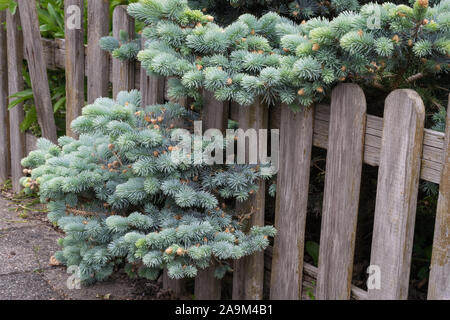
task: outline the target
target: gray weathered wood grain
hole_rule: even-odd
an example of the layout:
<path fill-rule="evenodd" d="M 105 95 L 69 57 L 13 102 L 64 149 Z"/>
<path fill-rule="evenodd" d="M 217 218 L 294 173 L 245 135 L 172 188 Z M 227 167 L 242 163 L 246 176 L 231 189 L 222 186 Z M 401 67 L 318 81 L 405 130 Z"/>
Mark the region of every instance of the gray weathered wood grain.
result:
<path fill-rule="evenodd" d="M 203 93 L 202 122 L 202 127 L 203 133 L 209 129 L 218 129 L 224 133 L 227 127 L 228 119 L 229 103 L 228 101 L 222 102 L 214 98 L 214 94 L 205 90 Z M 211 267 L 199 271 L 195 281 L 195 295 L 197 299 L 208 299 L 206 300 L 220 299 L 221 295 L 221 281 L 214 276 L 215 267 L 218 266 L 214 263 Z"/>
<path fill-rule="evenodd" d="M 423 154 L 423 158 L 421 166 L 421 179 L 439 184 L 440 182 L 440 174 L 443 164 L 443 159 L 444 133 L 428 129 L 425 129 Z M 364 150 L 364 163 L 374 166 L 378 166 L 380 161 L 379 157 L 380 153 L 383 118 L 371 115 L 367 115 L 366 132 Z M 320 148 L 326 149 L 328 146 L 328 135 L 330 112 L 330 105 L 318 104 L 316 108 L 314 126 L 313 145 Z M 230 119 L 238 121 L 239 117 L 238 112 L 239 110 L 236 104 L 231 104 L 230 113 Z M 277 119 L 271 119 L 271 128 L 277 128 Z M 371 141 L 376 141 L 375 145 L 371 145 Z M 434 152 L 430 153 L 431 149 Z M 435 148 L 434 150 L 429 148 Z"/>
<path fill-rule="evenodd" d="M 194 293 L 196 300 L 220 300 L 221 294 L 221 286 L 222 282 L 214 276 L 214 272 L 217 265 L 215 261 L 211 261 L 211 265 L 205 269 L 202 270 L 198 270 L 198 273 L 195 279 L 195 284 Z"/>
<path fill-rule="evenodd" d="M 339 84 L 332 92 L 328 148 L 326 162 L 326 171 L 321 230 L 316 297 L 322 300 L 345 300 L 350 298 L 351 283 L 356 227 L 358 212 L 363 157 L 364 135 L 366 119 L 366 102 L 364 94 L 361 88 L 355 84 Z"/>
<path fill-rule="evenodd" d="M 12 15 L 7 9 L 7 21 L 8 65 L 8 92 L 10 96 L 24 89 L 24 85 L 22 73 L 23 61 L 23 40 L 22 33 L 19 29 L 20 24 L 20 17 L 18 13 Z M 18 192 L 22 189 L 19 180 L 23 174 L 20 162 L 25 154 L 25 134 L 20 129 L 20 124 L 24 118 L 23 104 L 21 103 L 9 111 L 10 144 L 11 162 L 11 178 L 13 191 Z"/>
<path fill-rule="evenodd" d="M 172 279 L 168 276 L 167 269 L 164 269 L 163 274 L 163 289 L 166 290 L 171 290 L 176 297 L 180 297 L 186 294 L 186 280 L 184 279 Z"/>
<path fill-rule="evenodd" d="M 430 275 L 428 289 L 428 299 L 450 300 L 450 101 L 447 109 L 445 139 L 444 166 L 441 175 L 441 182 L 439 186 L 439 194 L 436 217 L 431 264 L 430 267 Z"/>
<path fill-rule="evenodd" d="M 71 128 L 71 122 L 76 118 L 81 115 L 81 110 L 85 103 L 84 89 L 85 71 L 84 36 L 83 20 L 84 12 L 84 0 L 64 0 L 65 20 L 65 52 L 66 56 L 65 63 L 66 89 L 66 136 L 76 137 Z M 74 18 L 79 20 L 80 27 L 78 28 L 73 26 L 73 23 L 67 23 Z M 79 13 L 70 11 L 74 5 L 79 9 Z"/>
<path fill-rule="evenodd" d="M 275 225 L 277 232 L 274 242 L 270 291 L 270 299 L 284 299 L 294 300 L 301 299 L 302 291 L 303 259 L 308 196 L 314 117 L 314 107 L 304 108 L 300 111 L 295 113 L 286 105 L 281 105 L 280 132 L 279 169 L 277 177 L 277 188 L 275 214 Z"/>
<path fill-rule="evenodd" d="M 8 84 L 7 43 L 7 35 L 5 26 L 6 18 L 6 11 L 0 11 L 0 183 L 8 179 L 10 174 L 10 160 L 9 125 L 8 102 Z"/>
<path fill-rule="evenodd" d="M 110 72 L 110 58 L 108 53 L 100 48 L 99 41 L 101 37 L 108 36 L 110 23 L 109 14 L 109 0 L 88 0 L 88 41 L 86 65 L 87 83 L 87 89 L 88 103 L 92 103 L 99 97 L 107 97 L 108 93 Z"/>
<path fill-rule="evenodd" d="M 310 264 L 311 263 L 303 262 L 303 268 L 302 295 L 301 299 L 309 300 L 310 298 L 307 292 L 314 294 L 317 281 L 318 268 Z M 264 285 L 266 288 L 270 287 L 271 272 L 273 251 L 273 247 L 269 246 L 264 253 L 264 270 L 265 268 Z M 353 285 L 351 287 L 351 300 L 368 300 L 367 294 L 368 295 L 367 291 L 366 291 Z"/>
<path fill-rule="evenodd" d="M 208 91 L 204 90 L 203 93 L 202 123 L 203 132 L 209 129 L 216 129 L 220 130 L 224 133 L 227 128 L 228 124 L 229 105 L 229 101 L 219 101 L 215 99 L 214 94 Z"/>
<path fill-rule="evenodd" d="M 249 257 L 245 257 L 235 262 L 234 266 L 233 285 L 233 293 L 232 298 L 236 299 L 259 300 L 263 298 L 264 268 L 264 252 L 258 252 Z M 236 209 L 239 214 L 245 214 L 252 213 L 248 224 L 250 226 L 260 226 L 264 225 L 265 193 L 265 181 L 262 180 L 258 182 L 258 190 L 249 196 L 248 200 L 244 202 L 237 202 Z M 268 107 L 262 103 L 261 98 L 257 98 L 255 102 L 249 106 L 239 106 L 239 128 L 246 130 L 251 128 L 256 130 L 268 128 Z M 249 144 L 247 140 L 246 145 L 246 160 L 249 160 Z"/>
<path fill-rule="evenodd" d="M 370 264 L 380 268 L 381 284 L 380 289 L 369 289 L 369 299 L 407 299 L 411 261 L 414 228 L 420 170 L 420 157 L 422 150 L 424 131 L 424 120 L 425 114 L 423 102 L 415 91 L 404 89 L 391 92 L 385 101 L 384 122 L 377 187 L 376 203 L 372 243 L 371 260 Z"/>
<path fill-rule="evenodd" d="M 112 68 L 113 98 L 115 98 L 120 91 L 127 91 L 134 89 L 135 79 L 135 63 L 131 61 L 121 61 L 117 59 L 112 59 Z M 123 5 L 115 7 L 113 14 L 113 36 L 119 40 L 120 30 L 125 30 L 128 34 L 130 39 L 134 39 L 135 27 L 134 19 L 127 14 L 127 6 Z"/>
<path fill-rule="evenodd" d="M 142 96 L 142 106 L 146 106 L 156 104 L 160 104 L 164 103 L 165 78 L 160 76 L 148 76 L 146 70 L 141 67 L 140 72 L 140 88 Z M 143 49 L 146 41 L 144 37 L 142 37 L 141 42 Z"/>
<path fill-rule="evenodd" d="M 57 136 L 52 104 L 50 93 L 44 53 L 41 39 L 38 19 L 36 5 L 34 1 L 24 0 L 18 0 L 18 10 L 20 14 L 25 49 L 32 86 L 35 107 L 37 112 L 38 122 L 41 128 L 42 136 L 53 142 L 57 142 Z"/>

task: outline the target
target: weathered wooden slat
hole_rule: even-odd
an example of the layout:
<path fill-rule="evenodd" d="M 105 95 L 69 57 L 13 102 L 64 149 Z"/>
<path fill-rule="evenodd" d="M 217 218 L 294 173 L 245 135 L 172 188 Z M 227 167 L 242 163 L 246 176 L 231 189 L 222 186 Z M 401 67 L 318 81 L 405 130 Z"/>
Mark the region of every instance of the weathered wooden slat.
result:
<path fill-rule="evenodd" d="M 88 0 L 88 41 L 86 65 L 87 83 L 87 89 L 88 103 L 92 103 L 99 97 L 107 97 L 109 84 L 110 70 L 109 56 L 107 52 L 101 49 L 98 41 L 103 37 L 109 35 L 109 28 L 110 24 L 109 19 L 109 0 Z"/>
<path fill-rule="evenodd" d="M 214 94 L 205 90 L 203 93 L 202 121 L 203 132 L 209 129 L 218 129 L 224 133 L 227 128 L 228 123 L 229 105 L 229 101 L 219 101 L 215 99 Z"/>
<path fill-rule="evenodd" d="M 217 129 L 224 133 L 227 127 L 229 107 L 229 102 L 222 102 L 214 98 L 214 94 L 205 90 L 203 93 L 202 122 L 202 129 L 204 134 L 207 129 Z M 220 299 L 221 295 L 221 280 L 217 279 L 214 275 L 216 264 L 203 270 L 199 270 L 198 274 L 195 280 L 195 299 L 210 300 Z"/>
<path fill-rule="evenodd" d="M 202 270 L 199 270 L 195 280 L 194 295 L 196 300 L 219 300 L 221 296 L 221 290 L 222 286 L 221 280 L 216 278 L 214 274 L 215 269 L 217 266 L 216 262 L 212 261 L 210 266 Z"/>
<path fill-rule="evenodd" d="M 140 88 L 142 96 L 142 106 L 144 106 L 156 104 L 160 104 L 164 103 L 165 78 L 160 76 L 148 76 L 146 70 L 141 67 L 140 70 Z M 145 40 L 142 36 L 142 46 L 144 48 Z"/>
<path fill-rule="evenodd" d="M 447 109 L 445 139 L 444 166 L 441 175 L 441 182 L 439 188 L 439 194 L 436 217 L 432 255 L 430 270 L 430 274 L 428 290 L 428 299 L 450 300 L 450 101 Z"/>
<path fill-rule="evenodd" d="M 128 91 L 134 88 L 135 80 L 135 63 L 131 61 L 121 61 L 117 59 L 112 59 L 112 72 L 113 94 L 114 99 L 120 91 Z M 115 8 L 113 14 L 113 36 L 117 39 L 119 39 L 120 31 L 122 30 L 128 33 L 129 39 L 134 39 L 135 26 L 134 19 L 127 14 L 127 6 L 122 5 Z"/>
<path fill-rule="evenodd" d="M 8 69 L 8 92 L 10 96 L 24 89 L 24 85 L 22 73 L 23 61 L 23 40 L 22 33 L 19 29 L 21 23 L 19 14 L 12 15 L 7 9 L 7 17 Z M 25 154 L 25 135 L 21 131 L 19 126 L 24 118 L 23 104 L 21 103 L 9 111 L 10 144 L 11 162 L 11 172 L 12 188 L 14 192 L 18 192 L 22 189 L 19 180 L 23 174 L 20 162 Z"/>
<path fill-rule="evenodd" d="M 381 284 L 380 288 L 369 288 L 369 299 L 407 299 L 414 228 L 420 170 L 420 160 L 424 131 L 424 120 L 425 114 L 423 102 L 415 91 L 404 89 L 391 92 L 385 101 L 384 125 L 379 167 L 371 258 L 371 265 L 379 267 Z"/>
<path fill-rule="evenodd" d="M 278 232 L 275 238 L 273 254 L 270 293 L 270 299 L 284 299 L 295 300 L 301 298 L 302 288 L 303 261 L 305 230 L 308 196 L 313 129 L 314 107 L 304 108 L 300 111 L 295 113 L 286 105 L 281 105 L 280 134 L 279 167 L 277 178 L 277 190 L 275 214 L 275 226 Z"/>
<path fill-rule="evenodd" d="M 24 0 L 18 0 L 18 9 L 20 13 L 21 22 L 24 41 L 26 54 L 32 87 L 35 105 L 39 124 L 42 132 L 42 136 L 53 142 L 57 141 L 56 127 L 54 118 L 47 73 L 40 33 L 39 24 L 37 13 L 36 5 L 34 1 Z"/>
<path fill-rule="evenodd" d="M 6 13 L 4 9 L 3 11 L 0 11 L 0 82 L 0 183 L 8 179 L 10 174 L 10 159 L 9 126 L 8 103 L 8 83 L 7 42 L 7 35 L 5 26 L 6 18 Z"/>
<path fill-rule="evenodd" d="M 302 299 L 308 300 L 310 299 L 307 293 L 308 289 L 313 294 L 315 293 L 315 289 L 317 280 L 318 268 L 304 261 L 303 266 L 303 272 L 302 295 Z M 269 246 L 265 251 L 264 256 L 265 273 L 264 277 L 265 285 L 266 287 L 270 287 L 271 272 L 272 263 L 273 247 Z M 368 292 L 353 285 L 351 287 L 351 299 L 356 300 L 368 300 L 367 294 L 368 296 Z"/>
<path fill-rule="evenodd" d="M 329 136 L 326 164 L 326 171 L 321 230 L 319 258 L 319 269 L 316 292 L 317 299 L 326 300 L 346 300 L 350 298 L 351 284 L 356 227 L 357 222 L 363 155 L 364 137 L 366 118 L 366 102 L 364 94 L 361 88 L 355 84 L 340 84 L 332 91 Z"/>
<path fill-rule="evenodd" d="M 65 53 L 66 57 L 65 62 L 66 92 L 66 136 L 76 137 L 71 128 L 71 122 L 76 118 L 81 115 L 81 110 L 85 103 L 84 92 L 85 63 L 83 18 L 84 12 L 84 0 L 64 0 L 65 20 Z"/>
<path fill-rule="evenodd" d="M 263 296 L 264 268 L 264 258 L 263 251 L 248 257 L 243 258 L 235 262 L 234 266 L 233 285 L 233 299 L 261 300 Z M 250 128 L 257 130 L 268 128 L 268 107 L 263 104 L 261 99 L 257 99 L 251 106 L 239 107 L 239 127 L 245 131 Z M 249 222 L 249 226 L 260 226 L 264 225 L 265 193 L 265 182 L 261 180 L 258 184 L 258 190 L 251 195 L 248 200 L 242 203 L 237 202 L 236 209 L 238 213 L 251 213 L 251 217 Z M 248 143 L 246 143 L 246 159 L 248 160 L 249 156 L 248 152 L 249 148 Z"/>
<path fill-rule="evenodd" d="M 171 290 L 176 297 L 180 297 L 186 294 L 186 283 L 185 279 L 172 279 L 168 276 L 167 269 L 164 269 L 163 274 L 163 289 L 167 290 Z"/>

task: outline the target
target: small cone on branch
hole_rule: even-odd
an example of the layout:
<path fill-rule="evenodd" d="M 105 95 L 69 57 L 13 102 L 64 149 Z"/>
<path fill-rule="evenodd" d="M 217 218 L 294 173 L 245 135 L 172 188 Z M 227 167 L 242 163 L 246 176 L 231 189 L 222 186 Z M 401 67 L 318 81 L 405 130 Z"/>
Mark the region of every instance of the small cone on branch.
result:
<path fill-rule="evenodd" d="M 50 257 L 50 261 L 49 262 L 50 266 L 60 266 L 61 264 L 62 263 L 58 261 L 54 255 Z"/>
<path fill-rule="evenodd" d="M 427 8 L 428 6 L 428 0 L 418 0 L 417 2 L 419 6 L 423 8 Z"/>

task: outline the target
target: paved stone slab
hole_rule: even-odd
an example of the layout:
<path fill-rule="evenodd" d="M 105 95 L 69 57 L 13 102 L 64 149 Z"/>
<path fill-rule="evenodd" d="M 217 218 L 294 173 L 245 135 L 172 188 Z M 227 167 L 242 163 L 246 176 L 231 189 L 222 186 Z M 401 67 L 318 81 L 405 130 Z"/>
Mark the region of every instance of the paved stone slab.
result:
<path fill-rule="evenodd" d="M 0 275 L 5 274 L 23 272 L 28 272 L 48 267 L 50 256 L 59 249 L 55 240 L 60 236 L 57 232 L 44 225 L 38 226 L 9 230 L 0 230 Z"/>
<path fill-rule="evenodd" d="M 67 280 L 71 275 L 67 273 L 65 267 L 54 267 L 44 271 L 43 276 L 51 287 L 66 299 L 73 300 L 99 300 L 109 294 L 109 300 L 122 300 L 131 299 L 134 288 L 129 280 L 121 275 L 112 275 L 108 281 L 100 282 L 90 286 L 81 285 L 81 289 L 68 289 Z"/>
<path fill-rule="evenodd" d="M 15 208 L 14 207 L 13 203 L 4 199 L 0 197 L 0 230 L 10 229 L 17 228 L 21 228 L 25 226 L 31 226 L 38 225 L 40 222 L 32 219 L 23 219 L 19 217 L 17 212 L 9 210 L 7 209 L 11 208 Z M 28 214 L 31 215 L 32 213 Z"/>
<path fill-rule="evenodd" d="M 42 277 L 41 275 L 34 273 L 20 273 L 22 274 L 0 275 L 0 300 L 50 300 L 61 299 L 57 292 L 52 289 Z"/>

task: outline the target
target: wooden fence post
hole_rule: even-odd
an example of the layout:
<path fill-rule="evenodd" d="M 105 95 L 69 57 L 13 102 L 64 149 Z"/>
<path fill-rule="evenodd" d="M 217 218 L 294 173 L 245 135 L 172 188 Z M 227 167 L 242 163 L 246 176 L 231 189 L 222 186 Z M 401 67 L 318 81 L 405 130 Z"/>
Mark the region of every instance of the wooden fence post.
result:
<path fill-rule="evenodd" d="M 130 61 L 121 61 L 117 59 L 112 59 L 112 63 L 113 65 L 112 70 L 113 98 L 115 99 L 120 91 L 128 91 L 134 88 L 135 78 L 135 63 Z M 113 14 L 113 36 L 117 39 L 119 39 L 121 29 L 129 34 L 129 39 L 134 39 L 135 27 L 134 19 L 127 14 L 127 6 L 123 5 L 115 7 Z"/>
<path fill-rule="evenodd" d="M 229 109 L 229 101 L 219 101 L 214 97 L 214 93 L 205 90 L 203 93 L 202 122 L 203 133 L 209 129 L 218 129 L 224 133 L 227 128 Z M 199 270 L 198 274 L 195 280 L 195 298 L 201 300 L 216 300 L 221 298 L 221 280 L 216 278 L 213 274 L 217 265 L 213 264 L 204 270 Z"/>
<path fill-rule="evenodd" d="M 330 121 L 323 206 L 316 295 L 317 299 L 350 299 L 354 249 L 359 200 L 363 155 L 364 138 L 366 118 L 366 102 L 364 94 L 361 88 L 355 84 L 341 84 L 332 91 Z"/>
<path fill-rule="evenodd" d="M 259 300 L 263 298 L 264 264 L 264 252 L 258 252 L 249 257 L 245 257 L 239 260 L 235 261 L 234 265 L 233 284 L 233 290 L 232 299 Z M 239 106 L 239 128 L 245 130 L 252 128 L 256 130 L 268 128 L 268 107 L 262 103 L 261 98 L 257 98 L 255 102 L 250 106 Z M 260 226 L 264 225 L 265 198 L 265 181 L 259 181 L 258 186 L 258 190 L 251 195 L 247 201 L 241 203 L 237 202 L 236 211 L 244 213 L 252 213 L 248 226 Z M 248 158 L 248 152 L 246 152 L 246 158 Z"/>
<path fill-rule="evenodd" d="M 10 174 L 10 156 L 9 127 L 8 104 L 8 81 L 7 46 L 6 31 L 4 23 L 6 22 L 6 11 L 0 11 L 0 75 L 1 73 L 0 82 L 0 182 L 7 180 Z"/>
<path fill-rule="evenodd" d="M 10 96 L 24 89 L 24 85 L 22 72 L 23 62 L 23 40 L 22 33 L 19 29 L 20 25 L 20 17 L 18 11 L 14 16 L 7 9 L 7 32 L 8 54 L 8 93 Z M 19 126 L 22 122 L 24 118 L 23 104 L 21 103 L 9 111 L 10 144 L 11 160 L 11 173 L 12 187 L 14 192 L 18 192 L 22 189 L 19 180 L 23 174 L 20 162 L 25 154 L 25 134 L 21 131 Z"/>
<path fill-rule="evenodd" d="M 275 225 L 277 232 L 274 242 L 271 273 L 270 300 L 285 299 L 294 300 L 301 299 L 302 293 L 303 257 L 309 183 L 314 117 L 314 107 L 303 107 L 299 112 L 294 112 L 286 105 L 281 105 L 279 167 L 277 178 L 277 188 L 275 214 Z"/>
<path fill-rule="evenodd" d="M 50 93 L 45 59 L 41 39 L 38 19 L 36 5 L 35 1 L 23 0 L 18 0 L 19 9 L 27 61 L 31 80 L 34 99 L 39 124 L 42 132 L 42 136 L 53 142 L 57 142 L 57 136 L 52 104 Z"/>
<path fill-rule="evenodd" d="M 66 87 L 66 136 L 75 136 L 71 129 L 71 122 L 76 118 L 81 115 L 81 110 L 85 102 L 84 89 L 85 67 L 84 31 L 83 21 L 84 11 L 84 0 L 64 0 L 65 34 L 65 65 Z"/>
<path fill-rule="evenodd" d="M 376 203 L 370 265 L 375 267 L 374 272 L 379 272 L 381 283 L 380 288 L 369 288 L 368 299 L 407 299 L 409 280 L 415 218 L 423 141 L 425 112 L 423 103 L 419 95 L 413 90 L 402 89 L 391 92 L 385 101 L 384 122 L 377 187 Z"/>
<path fill-rule="evenodd" d="M 428 290 L 428 299 L 433 299 L 450 300 L 450 101 L 447 110 L 445 136 L 445 151 L 443 155 L 444 159 L 444 165 L 441 174 L 441 178 L 439 188 L 439 195 L 436 215 L 431 266 Z"/>
<path fill-rule="evenodd" d="M 186 279 L 171 279 L 168 275 L 167 269 L 164 269 L 163 274 L 163 289 L 166 290 L 170 290 L 174 293 L 175 297 L 180 297 L 186 294 Z"/>
<path fill-rule="evenodd" d="M 87 87 L 88 103 L 93 103 L 98 97 L 107 97 L 108 95 L 110 68 L 110 58 L 108 52 L 100 48 L 99 42 L 101 37 L 108 36 L 110 24 L 109 21 L 109 0 L 88 0 L 88 32 L 87 65 Z"/>
<path fill-rule="evenodd" d="M 142 106 L 144 107 L 148 105 L 160 104 L 164 103 L 165 83 L 165 77 L 159 76 L 148 76 L 146 70 L 141 66 L 140 75 L 140 88 L 142 96 Z M 141 41 L 142 45 L 143 49 L 146 41 L 143 36 Z"/>

